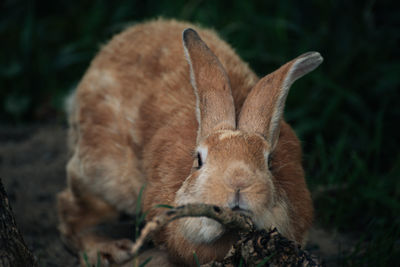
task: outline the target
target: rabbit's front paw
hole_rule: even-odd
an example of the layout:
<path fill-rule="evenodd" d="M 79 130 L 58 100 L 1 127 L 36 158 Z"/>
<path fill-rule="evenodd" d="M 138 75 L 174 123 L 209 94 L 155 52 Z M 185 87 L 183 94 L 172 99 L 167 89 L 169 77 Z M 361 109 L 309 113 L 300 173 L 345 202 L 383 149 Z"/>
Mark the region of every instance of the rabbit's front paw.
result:
<path fill-rule="evenodd" d="M 214 220 L 207 218 L 189 218 L 185 219 L 181 219 L 181 228 L 182 232 L 186 239 L 194 243 L 211 243 L 218 239 L 224 232 L 224 227 L 219 223 Z"/>
<path fill-rule="evenodd" d="M 118 240 L 112 240 L 100 242 L 93 243 L 82 252 L 81 253 L 81 266 L 97 266 L 99 260 L 101 266 L 110 266 L 114 264 L 120 264 L 130 259 L 131 257 L 131 249 L 133 245 L 133 241 L 126 239 L 122 239 Z"/>

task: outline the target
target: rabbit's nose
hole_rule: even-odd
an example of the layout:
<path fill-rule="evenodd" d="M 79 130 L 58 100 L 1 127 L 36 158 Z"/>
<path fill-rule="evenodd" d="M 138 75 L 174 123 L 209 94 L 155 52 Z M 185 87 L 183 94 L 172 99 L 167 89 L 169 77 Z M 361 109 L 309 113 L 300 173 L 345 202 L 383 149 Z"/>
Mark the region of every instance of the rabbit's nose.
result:
<path fill-rule="evenodd" d="M 230 189 L 235 191 L 236 192 L 238 190 L 243 191 L 250 186 L 252 182 L 250 178 L 252 173 L 244 168 L 233 168 L 233 171 L 232 169 L 227 172 L 224 176 L 224 180 L 226 184 Z"/>
<path fill-rule="evenodd" d="M 238 180 L 237 180 L 230 182 L 230 185 L 235 191 L 236 192 L 242 191 L 249 187 L 251 185 L 248 180 L 242 179 Z"/>

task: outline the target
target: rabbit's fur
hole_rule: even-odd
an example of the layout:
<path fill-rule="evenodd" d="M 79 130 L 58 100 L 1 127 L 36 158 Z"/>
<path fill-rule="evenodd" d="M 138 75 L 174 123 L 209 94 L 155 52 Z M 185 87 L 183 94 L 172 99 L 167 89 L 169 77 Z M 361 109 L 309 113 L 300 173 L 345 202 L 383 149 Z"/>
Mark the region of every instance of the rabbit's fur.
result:
<path fill-rule="evenodd" d="M 308 53 L 288 63 L 275 72 L 260 80 L 226 43 L 213 32 L 185 23 L 160 19 L 134 26 L 117 35 L 104 47 L 93 61 L 69 103 L 69 144 L 71 156 L 67 166 L 68 188 L 59 194 L 58 201 L 61 234 L 65 241 L 75 249 L 86 252 L 90 259 L 96 259 L 98 250 L 104 261 L 111 263 L 123 262 L 128 256 L 129 240 L 108 240 L 91 233 L 89 228 L 103 221 L 113 219 L 121 212 L 134 214 L 138 195 L 142 186 L 146 184 L 142 208 L 148 212 L 147 220 L 165 210 L 152 208 L 157 204 L 180 205 L 188 203 L 208 203 L 230 208 L 249 214 L 259 228 L 276 227 L 284 236 L 303 244 L 312 220 L 313 210 L 309 192 L 305 184 L 300 143 L 290 126 L 282 120 L 283 107 L 289 87 L 298 78 L 315 68 L 322 60 L 318 53 Z M 234 233 L 226 233 L 221 225 L 207 218 L 187 218 L 173 222 L 153 237 L 156 243 L 167 247 L 170 257 L 177 262 L 192 264 L 194 251 L 202 263 L 223 258 L 237 237 Z M 196 28 L 202 39 L 191 28 L 182 33 L 188 27 Z"/>

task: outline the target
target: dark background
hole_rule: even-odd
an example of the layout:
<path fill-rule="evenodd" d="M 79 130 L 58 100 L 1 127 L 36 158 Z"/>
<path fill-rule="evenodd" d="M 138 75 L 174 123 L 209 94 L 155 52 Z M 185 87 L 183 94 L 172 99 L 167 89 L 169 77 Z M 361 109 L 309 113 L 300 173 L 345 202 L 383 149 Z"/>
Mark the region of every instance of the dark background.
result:
<path fill-rule="evenodd" d="M 288 98 L 285 116 L 295 129 L 303 144 L 307 181 L 313 194 L 316 211 L 316 224 L 328 231 L 343 234 L 354 242 L 353 248 L 338 255 L 337 265 L 391 266 L 400 264 L 400 155 L 398 151 L 400 141 L 399 108 L 400 63 L 399 59 L 400 17 L 395 1 L 286 1 L 200 1 L 88 1 L 14 1 L 6 0 L 1 2 L 0 29 L 1 44 L 0 59 L 0 144 L 11 147 L 31 136 L 24 131 L 42 133 L 55 126 L 64 129 L 66 125 L 63 107 L 64 97 L 76 87 L 89 63 L 101 46 L 114 35 L 130 25 L 160 16 L 190 21 L 215 29 L 260 76 L 267 74 L 286 62 L 307 51 L 319 51 L 324 58 L 324 62 L 317 70 L 294 84 Z M 8 154 L 2 150 L 0 162 L 3 179 L 14 180 L 8 168 L 18 168 L 18 164 L 6 165 Z"/>

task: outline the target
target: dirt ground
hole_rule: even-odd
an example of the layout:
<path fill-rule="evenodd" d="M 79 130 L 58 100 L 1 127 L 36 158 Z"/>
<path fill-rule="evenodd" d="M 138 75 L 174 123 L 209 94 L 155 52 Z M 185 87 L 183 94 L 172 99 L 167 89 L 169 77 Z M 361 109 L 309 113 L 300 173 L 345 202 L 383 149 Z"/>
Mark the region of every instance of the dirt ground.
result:
<path fill-rule="evenodd" d="M 12 127 L 0 126 L 0 174 L 9 197 L 16 220 L 27 244 L 39 261 L 39 266 L 78 266 L 78 259 L 64 247 L 59 237 L 57 227 L 56 194 L 64 188 L 66 184 L 65 166 L 67 161 L 66 140 L 66 126 L 33 125 L 35 126 Z M 343 236 L 325 231 L 319 228 L 315 228 L 311 231 L 308 249 L 318 255 L 330 266 L 338 266 L 338 260 L 344 251 L 350 248 L 350 240 Z"/>

